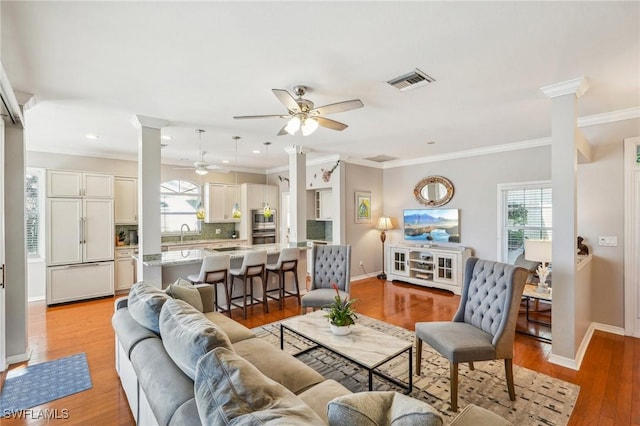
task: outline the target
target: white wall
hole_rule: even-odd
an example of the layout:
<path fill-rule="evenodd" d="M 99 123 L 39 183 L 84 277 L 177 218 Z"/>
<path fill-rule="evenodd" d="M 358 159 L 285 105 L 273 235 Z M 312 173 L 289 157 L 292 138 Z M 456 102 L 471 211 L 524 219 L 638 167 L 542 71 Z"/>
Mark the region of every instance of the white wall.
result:
<path fill-rule="evenodd" d="M 373 168 L 351 164 L 347 164 L 345 179 L 345 208 L 346 242 L 352 246 L 351 272 L 352 277 L 364 275 L 374 275 L 382 271 L 382 244 L 380 240 L 380 231 L 375 229 L 378 218 L 382 216 L 384 196 L 383 191 L 383 173 L 382 169 Z M 355 191 L 371 191 L 371 205 L 372 219 L 371 223 L 355 224 Z M 358 265 L 362 260 L 364 269 Z M 394 227 L 399 225 L 394 221 Z"/>

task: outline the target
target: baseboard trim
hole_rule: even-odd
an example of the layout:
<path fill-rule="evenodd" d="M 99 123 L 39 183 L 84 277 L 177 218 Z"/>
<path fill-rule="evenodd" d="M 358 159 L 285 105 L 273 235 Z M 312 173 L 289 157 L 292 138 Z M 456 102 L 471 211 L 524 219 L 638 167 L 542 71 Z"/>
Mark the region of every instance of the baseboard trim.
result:
<path fill-rule="evenodd" d="M 623 327 L 619 327 L 613 326 L 606 324 L 592 322 L 590 326 L 594 328 L 594 330 L 597 330 L 614 334 L 618 335 L 625 336 L 625 331 Z"/>
<path fill-rule="evenodd" d="M 46 297 L 44 296 L 38 296 L 36 297 L 32 297 L 28 298 L 27 302 L 29 303 L 34 302 L 42 301 L 46 300 Z"/>
<path fill-rule="evenodd" d="M 378 272 L 374 274 L 364 274 L 356 276 L 352 276 L 350 281 L 352 282 L 366 279 L 375 277 L 379 272 Z"/>
<path fill-rule="evenodd" d="M 624 330 L 623 328 L 600 323 L 591 322 L 580 344 L 576 353 L 575 359 L 560 356 L 555 354 L 551 354 L 548 359 L 548 361 L 554 364 L 569 368 L 575 370 L 579 370 L 585 354 L 593 334 L 596 330 L 624 336 Z"/>
<path fill-rule="evenodd" d="M 7 357 L 6 361 L 9 366 L 16 363 L 19 363 L 27 361 L 31 358 L 32 353 L 32 349 L 29 347 L 27 347 L 27 350 L 23 353 Z"/>

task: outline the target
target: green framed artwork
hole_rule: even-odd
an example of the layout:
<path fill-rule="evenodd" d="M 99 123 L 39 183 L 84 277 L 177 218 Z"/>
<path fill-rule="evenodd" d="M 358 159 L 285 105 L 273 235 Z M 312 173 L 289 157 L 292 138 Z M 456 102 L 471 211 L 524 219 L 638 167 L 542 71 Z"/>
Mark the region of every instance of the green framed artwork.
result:
<path fill-rule="evenodd" d="M 372 219 L 371 210 L 371 192 L 367 191 L 355 191 L 355 223 L 371 223 Z"/>

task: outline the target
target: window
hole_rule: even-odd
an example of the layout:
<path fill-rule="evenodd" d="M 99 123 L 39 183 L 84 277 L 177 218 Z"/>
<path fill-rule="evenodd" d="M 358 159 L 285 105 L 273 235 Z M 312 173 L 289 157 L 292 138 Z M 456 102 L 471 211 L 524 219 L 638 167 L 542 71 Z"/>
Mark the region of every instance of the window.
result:
<path fill-rule="evenodd" d="M 529 183 L 498 185 L 500 204 L 499 208 L 501 221 L 499 225 L 500 256 L 504 262 L 512 264 L 524 250 L 524 239 L 550 240 L 552 236 L 552 191 L 550 182 L 533 182 Z"/>
<path fill-rule="evenodd" d="M 26 230 L 26 247 L 28 258 L 42 258 L 42 238 L 44 234 L 43 230 L 44 224 L 42 210 L 44 206 L 43 199 L 43 171 L 40 169 L 27 168 L 27 172 L 25 176 L 25 208 Z"/>
<path fill-rule="evenodd" d="M 161 232 L 165 233 L 180 232 L 183 224 L 188 225 L 190 231 L 194 232 L 198 229 L 199 225 L 196 213 L 198 206 L 201 206 L 201 193 L 200 186 L 188 181 L 178 180 L 172 180 L 161 184 Z"/>

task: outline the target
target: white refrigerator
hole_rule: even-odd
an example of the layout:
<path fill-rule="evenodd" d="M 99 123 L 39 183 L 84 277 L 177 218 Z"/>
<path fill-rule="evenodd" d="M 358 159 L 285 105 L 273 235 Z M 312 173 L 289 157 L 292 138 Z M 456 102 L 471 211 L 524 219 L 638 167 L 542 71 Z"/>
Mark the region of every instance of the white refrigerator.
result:
<path fill-rule="evenodd" d="M 77 198 L 47 198 L 47 277 L 46 298 L 47 305 L 111 295 L 114 293 L 114 208 L 112 199 L 79 197 Z"/>

